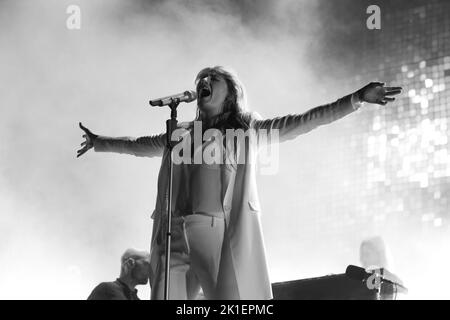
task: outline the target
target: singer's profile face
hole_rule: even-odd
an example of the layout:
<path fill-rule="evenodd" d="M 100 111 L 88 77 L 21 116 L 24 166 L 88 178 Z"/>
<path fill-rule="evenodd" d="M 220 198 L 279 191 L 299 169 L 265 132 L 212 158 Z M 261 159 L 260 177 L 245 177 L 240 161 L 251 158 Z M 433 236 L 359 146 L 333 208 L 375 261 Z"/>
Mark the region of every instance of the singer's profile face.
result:
<path fill-rule="evenodd" d="M 228 94 L 228 87 L 226 81 L 221 75 L 211 74 L 201 79 L 198 83 L 197 87 L 198 105 L 201 110 L 206 112 L 220 110 Z"/>

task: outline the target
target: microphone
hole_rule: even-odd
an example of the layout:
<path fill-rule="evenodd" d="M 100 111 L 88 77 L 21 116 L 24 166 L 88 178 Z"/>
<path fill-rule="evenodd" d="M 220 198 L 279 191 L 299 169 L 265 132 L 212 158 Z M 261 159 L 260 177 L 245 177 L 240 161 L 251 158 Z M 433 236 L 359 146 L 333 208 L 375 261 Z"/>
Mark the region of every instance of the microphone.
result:
<path fill-rule="evenodd" d="M 171 101 L 178 100 L 178 102 L 184 102 L 188 103 L 193 101 L 197 99 L 197 95 L 195 91 L 191 91 L 186 91 L 182 93 L 177 94 L 149 101 L 150 105 L 153 106 L 157 106 L 161 107 L 166 105 L 170 105 Z"/>

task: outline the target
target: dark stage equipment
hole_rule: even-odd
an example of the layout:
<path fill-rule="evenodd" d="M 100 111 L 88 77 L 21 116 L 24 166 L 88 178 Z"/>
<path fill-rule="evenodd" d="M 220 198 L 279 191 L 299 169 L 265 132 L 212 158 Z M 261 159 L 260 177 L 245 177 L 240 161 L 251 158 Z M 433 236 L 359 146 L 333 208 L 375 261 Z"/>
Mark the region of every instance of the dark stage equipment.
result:
<path fill-rule="evenodd" d="M 306 279 L 275 283 L 272 284 L 273 294 L 275 300 L 392 300 L 396 299 L 398 294 L 406 294 L 407 290 L 396 277 L 384 269 L 379 269 L 373 272 L 367 272 L 362 268 L 351 265 L 347 267 L 346 273 Z"/>

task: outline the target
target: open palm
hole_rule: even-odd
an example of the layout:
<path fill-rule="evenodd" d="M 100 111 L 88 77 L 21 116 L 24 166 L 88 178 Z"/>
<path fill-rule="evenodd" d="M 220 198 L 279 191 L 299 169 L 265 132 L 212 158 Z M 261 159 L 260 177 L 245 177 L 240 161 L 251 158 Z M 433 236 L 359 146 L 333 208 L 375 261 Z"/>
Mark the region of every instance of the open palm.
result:
<path fill-rule="evenodd" d="M 402 92 L 402 87 L 385 87 L 385 83 L 379 82 L 371 82 L 357 92 L 360 101 L 382 105 L 385 105 L 390 102 L 395 101 L 395 97 L 392 97 L 399 94 Z"/>
<path fill-rule="evenodd" d="M 86 140 L 81 143 L 82 148 L 78 150 L 77 151 L 77 157 L 79 157 L 82 155 L 94 146 L 94 141 L 95 139 L 98 135 L 92 133 L 90 130 L 83 126 L 81 122 L 80 121 L 79 125 L 81 129 L 86 133 L 81 136 Z"/>

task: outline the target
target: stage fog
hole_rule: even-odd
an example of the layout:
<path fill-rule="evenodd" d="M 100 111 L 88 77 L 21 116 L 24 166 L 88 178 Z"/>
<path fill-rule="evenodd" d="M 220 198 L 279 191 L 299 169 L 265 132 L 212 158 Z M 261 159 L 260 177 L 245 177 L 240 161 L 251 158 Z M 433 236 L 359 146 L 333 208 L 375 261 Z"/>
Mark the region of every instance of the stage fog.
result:
<path fill-rule="evenodd" d="M 257 176 L 266 249 L 272 282 L 343 273 L 348 264 L 359 265 L 360 244 L 366 237 L 381 236 L 389 250 L 389 270 L 399 275 L 410 290 L 409 298 L 449 298 L 441 275 L 449 268 L 449 179 L 448 112 L 434 112 L 449 102 L 449 77 L 434 64 L 450 70 L 450 52 L 435 52 L 435 57 L 423 56 L 407 58 L 407 50 L 421 53 L 414 47 L 398 53 L 397 67 L 388 72 L 380 65 L 388 54 L 369 49 L 362 53 L 361 32 L 371 39 L 386 30 L 366 30 L 366 1 L 348 7 L 355 18 L 346 20 L 342 6 L 326 1 L 181 1 L 57 0 L 19 1 L 0 1 L 0 278 L 2 299 L 85 299 L 97 282 L 114 280 L 119 274 L 121 253 L 130 246 L 149 250 L 160 159 L 90 152 L 76 159 L 76 151 L 82 141 L 79 121 L 95 133 L 116 136 L 140 136 L 164 132 L 169 108 L 151 108 L 147 100 L 195 88 L 194 80 L 198 71 L 206 66 L 224 65 L 234 69 L 246 87 L 250 108 L 266 118 L 304 112 L 313 107 L 333 101 L 358 89 L 371 80 L 395 82 L 406 90 L 390 108 L 396 110 L 380 112 L 381 106 L 369 105 L 339 121 L 280 145 L 279 168 L 277 174 Z M 73 4 L 81 8 L 81 29 L 67 29 L 67 7 Z M 179 121 L 194 120 L 195 103 L 179 107 Z M 139 287 L 140 299 L 149 298 L 149 287 Z M 396 19 L 401 19 L 401 13 L 392 12 Z M 369 68 L 367 60 L 378 67 Z M 428 58 L 436 62 L 429 66 Z"/>

